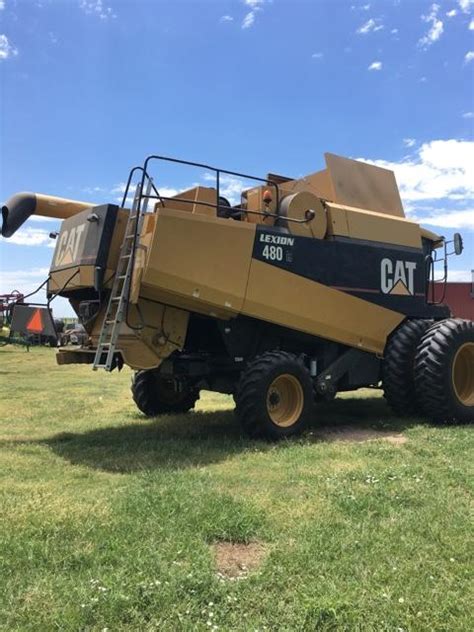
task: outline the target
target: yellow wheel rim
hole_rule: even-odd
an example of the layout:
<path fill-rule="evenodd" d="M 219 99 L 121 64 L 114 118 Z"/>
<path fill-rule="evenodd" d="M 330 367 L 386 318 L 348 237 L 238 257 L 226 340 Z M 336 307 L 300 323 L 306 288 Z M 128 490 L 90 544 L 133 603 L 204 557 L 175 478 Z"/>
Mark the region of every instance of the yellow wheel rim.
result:
<path fill-rule="evenodd" d="M 454 389 L 457 397 L 462 404 L 466 406 L 474 406 L 474 342 L 467 342 L 458 349 L 454 358 L 452 366 L 452 380 Z"/>
<path fill-rule="evenodd" d="M 298 379 L 294 376 L 290 374 L 282 374 L 273 380 L 267 392 L 267 410 L 272 422 L 278 426 L 286 428 L 295 424 L 299 419 L 303 409 L 304 399 L 303 389 Z"/>

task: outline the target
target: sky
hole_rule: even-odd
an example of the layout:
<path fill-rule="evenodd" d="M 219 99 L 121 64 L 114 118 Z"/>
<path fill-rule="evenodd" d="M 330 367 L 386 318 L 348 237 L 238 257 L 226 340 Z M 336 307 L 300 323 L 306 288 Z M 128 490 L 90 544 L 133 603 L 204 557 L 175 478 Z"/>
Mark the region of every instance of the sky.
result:
<path fill-rule="evenodd" d="M 363 160 L 395 170 L 407 216 L 449 239 L 458 230 L 464 237 L 465 253 L 450 260 L 450 280 L 470 280 L 474 263 L 474 0 L 361 0 L 0 0 L 0 201 L 19 191 L 33 191 L 98 203 L 119 201 L 130 168 L 154 152 L 264 177 L 267 171 L 297 178 L 324 167 L 324 151 Z M 11 290 L 30 291 L 46 278 L 54 245 L 48 234 L 59 226 L 56 221 L 33 216 L 10 240 L 0 239 L 0 294 Z M 209 173 L 159 167 L 152 173 L 159 188 L 169 194 L 199 182 L 208 183 Z M 246 183 L 228 177 L 224 191 L 232 200 Z M 57 317 L 71 314 L 65 300 L 52 303 Z"/>

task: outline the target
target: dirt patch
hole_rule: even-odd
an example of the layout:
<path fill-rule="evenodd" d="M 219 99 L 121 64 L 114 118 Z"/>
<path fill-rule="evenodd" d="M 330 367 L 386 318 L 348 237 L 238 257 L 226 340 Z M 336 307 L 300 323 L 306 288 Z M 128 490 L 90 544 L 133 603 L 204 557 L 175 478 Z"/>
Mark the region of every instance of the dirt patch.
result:
<path fill-rule="evenodd" d="M 218 576 L 223 579 L 239 579 L 244 577 L 250 572 L 259 567 L 266 553 L 265 547 L 260 543 L 253 542 L 248 544 L 224 542 L 219 542 L 212 545 L 212 547 L 215 557 Z"/>
<path fill-rule="evenodd" d="M 377 440 L 383 440 L 396 445 L 401 445 L 407 442 L 407 438 L 400 433 L 396 433 L 388 431 L 356 428 L 349 426 L 343 426 L 335 428 L 322 429 L 312 433 L 315 439 L 330 442 L 356 442 L 360 443 Z"/>

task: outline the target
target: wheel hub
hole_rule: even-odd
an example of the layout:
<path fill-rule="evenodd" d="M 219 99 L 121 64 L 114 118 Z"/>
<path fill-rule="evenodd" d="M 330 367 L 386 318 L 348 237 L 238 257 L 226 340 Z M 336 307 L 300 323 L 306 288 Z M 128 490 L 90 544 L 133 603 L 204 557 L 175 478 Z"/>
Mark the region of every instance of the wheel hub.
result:
<path fill-rule="evenodd" d="M 474 342 L 467 342 L 459 348 L 454 357 L 452 367 L 452 382 L 457 397 L 464 406 L 474 406 Z"/>
<path fill-rule="evenodd" d="M 295 424 L 299 419 L 303 409 L 304 399 L 303 389 L 298 379 L 294 376 L 290 374 L 282 374 L 273 380 L 268 389 L 267 396 L 267 410 L 272 422 L 281 427 L 289 427 Z"/>

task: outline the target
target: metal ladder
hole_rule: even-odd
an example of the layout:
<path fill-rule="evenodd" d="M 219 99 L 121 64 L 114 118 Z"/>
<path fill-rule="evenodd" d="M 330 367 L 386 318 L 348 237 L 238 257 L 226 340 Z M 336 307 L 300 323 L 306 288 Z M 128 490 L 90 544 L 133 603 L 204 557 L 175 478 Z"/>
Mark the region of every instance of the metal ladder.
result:
<path fill-rule="evenodd" d="M 109 372 L 114 368 L 113 364 L 117 341 L 122 323 L 125 319 L 127 310 L 131 278 L 133 273 L 134 253 L 134 244 L 139 238 L 144 215 L 148 202 L 148 198 L 152 185 L 152 179 L 148 178 L 147 187 L 144 199 L 144 208 L 140 211 L 140 204 L 142 199 L 141 184 L 137 184 L 133 203 L 128 218 L 123 241 L 121 247 L 115 276 L 100 334 L 93 364 L 93 371 L 102 368 Z"/>

